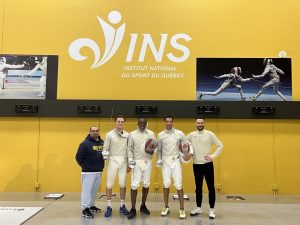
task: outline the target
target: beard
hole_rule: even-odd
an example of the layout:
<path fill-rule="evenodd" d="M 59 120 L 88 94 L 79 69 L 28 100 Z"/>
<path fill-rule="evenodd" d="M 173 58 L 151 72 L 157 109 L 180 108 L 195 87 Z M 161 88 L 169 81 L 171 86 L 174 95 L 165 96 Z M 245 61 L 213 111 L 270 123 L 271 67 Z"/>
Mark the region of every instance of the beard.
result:
<path fill-rule="evenodd" d="M 197 126 L 198 131 L 202 131 L 204 128 L 204 126 Z"/>

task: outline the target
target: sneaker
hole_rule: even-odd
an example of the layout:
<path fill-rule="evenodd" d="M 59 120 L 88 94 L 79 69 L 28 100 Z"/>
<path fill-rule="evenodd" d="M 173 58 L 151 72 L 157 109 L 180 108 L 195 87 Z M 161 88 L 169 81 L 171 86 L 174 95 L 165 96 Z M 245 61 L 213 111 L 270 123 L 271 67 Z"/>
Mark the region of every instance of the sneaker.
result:
<path fill-rule="evenodd" d="M 186 218 L 186 214 L 184 209 L 180 209 L 179 212 L 179 218 L 181 219 L 185 219 Z"/>
<path fill-rule="evenodd" d="M 124 204 L 121 208 L 120 206 L 120 213 L 124 215 L 128 215 L 129 213 L 129 212 L 126 208 Z"/>
<path fill-rule="evenodd" d="M 141 212 L 146 215 L 150 215 L 150 211 L 147 209 L 146 205 L 141 205 L 140 208 L 140 212 Z"/>
<path fill-rule="evenodd" d="M 110 217 L 112 214 L 112 208 L 109 206 L 108 206 L 105 213 L 105 217 Z"/>
<path fill-rule="evenodd" d="M 209 219 L 215 219 L 216 217 L 216 216 L 213 209 L 210 209 L 209 214 Z"/>
<path fill-rule="evenodd" d="M 256 97 L 255 96 L 251 96 L 250 98 L 252 101 L 256 101 Z"/>
<path fill-rule="evenodd" d="M 132 218 L 136 217 L 136 209 L 131 209 L 127 217 L 129 219 L 134 219 Z"/>
<path fill-rule="evenodd" d="M 200 207 L 196 207 L 195 209 L 190 212 L 191 217 L 192 216 L 196 216 L 202 213 L 202 211 Z"/>
<path fill-rule="evenodd" d="M 170 211 L 169 207 L 164 207 L 162 211 L 161 212 L 161 216 L 167 216 L 170 212 Z"/>
<path fill-rule="evenodd" d="M 92 212 L 99 213 L 101 212 L 101 209 L 95 206 L 91 206 L 93 207 L 90 207 L 90 211 Z"/>
<path fill-rule="evenodd" d="M 95 217 L 94 216 L 90 211 L 89 208 L 85 208 L 82 212 L 81 214 L 82 216 L 83 217 L 91 219 Z"/>

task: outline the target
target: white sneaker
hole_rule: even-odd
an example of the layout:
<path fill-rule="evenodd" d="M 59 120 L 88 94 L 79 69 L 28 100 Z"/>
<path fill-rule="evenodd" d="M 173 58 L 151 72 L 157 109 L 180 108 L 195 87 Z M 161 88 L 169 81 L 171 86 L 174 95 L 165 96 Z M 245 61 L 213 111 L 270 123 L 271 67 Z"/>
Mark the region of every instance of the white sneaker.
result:
<path fill-rule="evenodd" d="M 190 212 L 190 216 L 196 216 L 202 213 L 202 211 L 200 207 L 196 207 L 195 209 Z"/>
<path fill-rule="evenodd" d="M 209 214 L 209 218 L 211 219 L 215 219 L 216 217 L 215 212 L 214 214 L 214 209 L 210 209 Z"/>
<path fill-rule="evenodd" d="M 181 219 L 185 219 L 186 218 L 186 214 L 184 209 L 180 209 L 179 212 L 179 218 Z"/>
<path fill-rule="evenodd" d="M 164 207 L 162 211 L 161 212 L 161 216 L 167 216 L 170 212 L 170 211 L 169 207 Z"/>

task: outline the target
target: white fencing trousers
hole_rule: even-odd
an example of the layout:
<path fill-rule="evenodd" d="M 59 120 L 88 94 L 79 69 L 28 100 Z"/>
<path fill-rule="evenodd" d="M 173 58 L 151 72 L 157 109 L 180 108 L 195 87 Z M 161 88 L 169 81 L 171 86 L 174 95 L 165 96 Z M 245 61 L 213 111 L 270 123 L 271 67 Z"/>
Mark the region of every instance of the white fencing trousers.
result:
<path fill-rule="evenodd" d="M 96 194 L 97 194 L 101 180 L 102 174 L 103 173 L 97 172 L 93 173 L 82 173 L 81 179 L 82 183 L 82 188 L 81 199 L 82 209 L 89 208 L 95 205 Z"/>
<path fill-rule="evenodd" d="M 164 159 L 163 158 L 163 162 L 162 171 L 164 188 L 169 188 L 171 184 L 171 178 L 173 178 L 175 188 L 178 190 L 181 190 L 182 188 L 182 169 L 180 159 L 179 157 L 173 157 L 171 156 Z"/>
<path fill-rule="evenodd" d="M 46 76 L 41 76 L 40 81 L 40 91 L 41 91 L 45 92 L 46 90 Z"/>
<path fill-rule="evenodd" d="M 137 190 L 141 182 L 143 183 L 143 187 L 146 188 L 148 188 L 150 184 L 151 175 L 152 165 L 152 160 L 136 160 L 136 164 L 135 168 L 132 169 L 131 176 L 131 189 L 136 190 Z"/>
<path fill-rule="evenodd" d="M 125 188 L 126 186 L 127 165 L 127 159 L 123 156 L 110 156 L 108 161 L 107 172 L 107 178 L 106 187 L 111 190 L 114 184 L 117 173 L 118 171 L 119 183 L 120 188 Z"/>

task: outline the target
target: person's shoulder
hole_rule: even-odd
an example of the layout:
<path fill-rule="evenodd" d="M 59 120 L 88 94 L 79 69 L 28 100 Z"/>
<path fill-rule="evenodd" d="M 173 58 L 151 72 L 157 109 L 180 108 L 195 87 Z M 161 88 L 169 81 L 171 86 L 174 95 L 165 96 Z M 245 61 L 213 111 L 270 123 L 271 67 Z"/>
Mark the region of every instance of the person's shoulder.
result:
<path fill-rule="evenodd" d="M 152 130 L 148 129 L 147 128 L 147 132 L 151 135 L 154 135 L 154 132 Z"/>
<path fill-rule="evenodd" d="M 196 131 L 193 131 L 189 133 L 188 132 L 187 136 L 190 136 L 196 133 Z"/>
<path fill-rule="evenodd" d="M 131 136 L 137 134 L 137 130 L 134 130 L 130 132 L 129 135 Z"/>
<path fill-rule="evenodd" d="M 204 133 L 205 133 L 209 135 L 215 135 L 213 131 L 207 130 L 205 128 Z"/>
<path fill-rule="evenodd" d="M 89 141 L 86 137 L 80 144 L 79 146 L 83 148 L 89 145 Z"/>
<path fill-rule="evenodd" d="M 160 136 L 164 135 L 165 131 L 166 130 L 161 130 L 163 131 L 159 132 L 158 136 Z"/>
<path fill-rule="evenodd" d="M 111 135 L 114 131 L 115 130 L 111 130 L 107 132 L 106 135 Z"/>
<path fill-rule="evenodd" d="M 174 132 L 180 135 L 184 135 L 184 132 L 178 129 L 174 128 Z"/>

